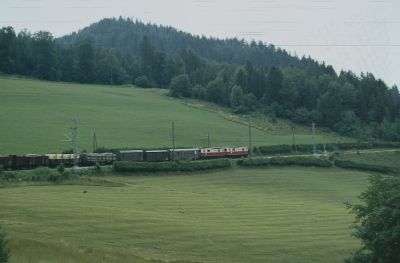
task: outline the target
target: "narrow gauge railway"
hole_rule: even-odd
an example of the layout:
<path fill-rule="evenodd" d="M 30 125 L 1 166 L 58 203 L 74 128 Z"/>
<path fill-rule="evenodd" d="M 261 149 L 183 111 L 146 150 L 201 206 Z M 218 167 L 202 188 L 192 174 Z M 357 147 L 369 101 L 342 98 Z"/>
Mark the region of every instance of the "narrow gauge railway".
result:
<path fill-rule="evenodd" d="M 186 160 L 191 161 L 196 160 L 216 158 L 228 158 L 247 157 L 249 153 L 248 148 L 240 146 L 241 147 L 218 147 L 202 148 L 180 149 L 156 150 L 119 150 L 112 153 L 81 153 L 77 158 L 79 166 L 91 166 L 98 163 L 102 165 L 109 165 L 116 161 L 154 162 L 173 161 Z M 39 167 L 56 167 L 61 164 L 67 167 L 73 167 L 75 158 L 74 154 L 48 154 L 44 155 L 30 154 L 25 155 L 16 155 L 0 156 L 0 166 L 7 170 L 33 169 Z"/>

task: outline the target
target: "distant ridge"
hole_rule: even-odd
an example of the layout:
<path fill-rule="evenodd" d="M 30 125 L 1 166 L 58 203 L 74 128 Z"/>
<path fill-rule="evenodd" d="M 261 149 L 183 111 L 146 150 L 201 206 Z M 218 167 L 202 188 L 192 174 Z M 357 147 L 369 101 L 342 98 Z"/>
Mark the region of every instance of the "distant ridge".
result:
<path fill-rule="evenodd" d="M 119 18 L 105 18 L 100 21 L 71 34 L 59 38 L 58 41 L 65 44 L 71 44 L 84 37 L 92 37 L 95 41 L 95 45 L 99 47 L 114 48 L 125 53 L 135 56 L 139 54 L 141 41 L 145 35 L 155 48 L 164 52 L 169 55 L 175 56 L 185 49 L 192 49 L 196 53 L 202 57 L 225 63 L 231 63 L 244 65 L 247 61 L 251 61 L 253 65 L 261 67 L 269 67 L 275 65 L 286 67 L 291 65 L 297 67 L 318 63 L 310 58 L 304 58 L 300 59 L 291 55 L 286 51 L 271 44 L 267 44 L 253 41 L 249 43 L 242 39 L 235 38 L 221 39 L 194 35 L 179 30 L 172 27 L 148 23 L 146 24 L 138 20 Z"/>

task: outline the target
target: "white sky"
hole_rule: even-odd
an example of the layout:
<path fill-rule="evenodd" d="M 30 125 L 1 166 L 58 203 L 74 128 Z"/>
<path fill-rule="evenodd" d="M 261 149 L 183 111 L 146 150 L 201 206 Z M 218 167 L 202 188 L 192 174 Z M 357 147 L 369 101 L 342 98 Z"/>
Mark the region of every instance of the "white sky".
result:
<path fill-rule="evenodd" d="M 52 32 L 57 37 L 78 30 L 105 17 L 115 17 L 119 16 L 137 18 L 143 21 L 172 26 L 191 33 L 222 38 L 235 36 L 272 43 L 300 56 L 304 54 L 333 65 L 336 70 L 350 69 L 356 73 L 369 72 L 382 79 L 390 86 L 394 84 L 400 85 L 400 0 L 249 0 L 245 1 L 231 0 L 117 0 L 110 1 L 102 0 L 0 0 L 0 26 L 12 25 L 17 31 L 26 27 L 29 31 L 46 30 Z"/>

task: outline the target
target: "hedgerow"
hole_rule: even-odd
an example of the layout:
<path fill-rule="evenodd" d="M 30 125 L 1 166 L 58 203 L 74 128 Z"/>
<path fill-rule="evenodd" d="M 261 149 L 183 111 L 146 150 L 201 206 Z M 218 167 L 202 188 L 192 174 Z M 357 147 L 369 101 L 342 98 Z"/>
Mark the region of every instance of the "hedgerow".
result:
<path fill-rule="evenodd" d="M 115 171 L 120 172 L 161 172 L 184 171 L 197 171 L 231 167 L 231 162 L 227 159 L 213 159 L 215 160 L 195 161 L 187 161 L 165 162 L 135 162 L 123 161 L 115 162 L 113 167 Z"/>
<path fill-rule="evenodd" d="M 294 157 L 283 157 L 261 158 L 254 158 L 242 159 L 237 162 L 238 165 L 243 166 L 304 166 L 327 167 L 332 167 L 332 163 L 327 159 L 315 157 L 296 156 Z"/>
<path fill-rule="evenodd" d="M 397 170 L 391 167 L 384 166 L 378 165 L 374 165 L 362 163 L 346 160 L 335 160 L 334 165 L 343 168 L 360 170 L 365 171 L 377 172 L 381 173 L 390 174 L 394 174 L 398 172 Z"/>
<path fill-rule="evenodd" d="M 355 150 L 362 149 L 385 148 L 400 148 L 400 142 L 356 142 L 352 143 L 334 143 L 320 144 L 316 144 L 316 149 L 319 150 L 335 151 L 340 150 Z M 258 147 L 258 152 L 264 155 L 284 154 L 288 154 L 293 152 L 297 152 L 310 153 L 313 151 L 313 144 L 298 144 L 296 145 L 266 145 Z"/>

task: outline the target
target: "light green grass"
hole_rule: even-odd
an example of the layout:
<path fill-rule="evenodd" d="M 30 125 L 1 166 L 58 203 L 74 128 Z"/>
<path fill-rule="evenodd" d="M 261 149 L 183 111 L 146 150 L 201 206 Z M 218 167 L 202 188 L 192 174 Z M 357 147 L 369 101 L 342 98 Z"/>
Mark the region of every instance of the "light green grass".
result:
<path fill-rule="evenodd" d="M 375 165 L 385 166 L 394 168 L 400 171 L 400 150 L 397 151 L 385 152 L 374 153 L 374 152 L 371 153 L 367 151 L 365 152 L 361 152 L 358 154 L 350 153 L 346 154 L 346 153 L 342 154 L 337 158 L 341 159 L 348 160 L 360 163 Z"/>
<path fill-rule="evenodd" d="M 204 174 L 159 175 L 110 177 L 110 180 L 122 182 L 128 186 L 120 187 L 61 185 L 0 188 L 0 223 L 9 234 L 11 241 L 12 262 L 150 262 L 154 259 L 182 262 L 262 262 L 284 263 L 340 262 L 359 246 L 359 242 L 351 237 L 353 216 L 345 209 L 344 202 L 353 200 L 367 185 L 367 173 L 334 169 L 316 169 L 288 168 L 284 169 L 235 169 Z"/>
<path fill-rule="evenodd" d="M 70 135 L 71 118 L 76 116 L 78 121 L 79 149 L 92 150 L 92 133 L 96 131 L 99 146 L 112 148 L 123 147 L 171 147 L 171 121 L 175 119 L 176 145 L 180 147 L 186 147 L 207 146 L 207 133 L 210 132 L 212 145 L 216 146 L 231 145 L 248 145 L 248 128 L 245 124 L 247 120 L 230 114 L 217 107 L 208 105 L 198 106 L 189 105 L 183 101 L 165 96 L 165 92 L 155 89 L 142 89 L 125 87 L 72 84 L 13 78 L 0 75 L 0 154 L 23 153 L 37 153 L 58 152 L 72 148 L 65 135 Z M 266 119 L 256 122 L 262 130 L 253 130 L 253 145 L 266 144 L 291 144 L 292 138 L 287 123 L 282 127 L 277 124 L 270 123 Z M 299 127 L 296 139 L 297 143 L 311 143 L 310 130 Z M 327 141 L 339 141 L 347 139 L 331 134 L 322 134 L 317 130 L 316 142 L 322 142 L 323 135 L 327 135 Z"/>

